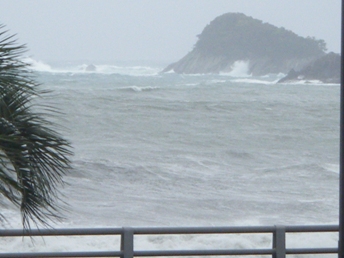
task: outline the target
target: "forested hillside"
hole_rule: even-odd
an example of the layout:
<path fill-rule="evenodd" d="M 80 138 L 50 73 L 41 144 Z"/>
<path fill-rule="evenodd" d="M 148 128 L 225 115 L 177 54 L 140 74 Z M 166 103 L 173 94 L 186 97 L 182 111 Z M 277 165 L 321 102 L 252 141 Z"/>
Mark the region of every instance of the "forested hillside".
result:
<path fill-rule="evenodd" d="M 275 59 L 280 59 L 294 57 L 307 57 L 322 54 L 326 49 L 326 44 L 323 40 L 319 40 L 309 37 L 306 38 L 299 36 L 291 31 L 284 28 L 280 28 L 245 15 L 240 13 L 228 13 L 218 17 L 205 27 L 202 33 L 198 37 L 199 39 L 195 46 L 197 48 L 203 52 L 213 55 L 225 55 L 233 58 L 240 59 L 262 57 L 269 57 Z"/>
<path fill-rule="evenodd" d="M 164 71 L 174 71 L 178 73 L 209 73 L 230 72 L 235 61 L 241 60 L 249 62 L 249 72 L 255 75 L 263 75 L 269 73 L 287 73 L 292 69 L 299 70 L 303 68 L 311 62 L 326 54 L 326 44 L 324 40 L 316 39 L 313 37 L 302 37 L 289 30 L 272 25 L 245 15 L 240 13 L 226 13 L 216 18 L 208 24 L 198 36 L 198 40 L 191 51 L 179 61 L 168 66 Z"/>

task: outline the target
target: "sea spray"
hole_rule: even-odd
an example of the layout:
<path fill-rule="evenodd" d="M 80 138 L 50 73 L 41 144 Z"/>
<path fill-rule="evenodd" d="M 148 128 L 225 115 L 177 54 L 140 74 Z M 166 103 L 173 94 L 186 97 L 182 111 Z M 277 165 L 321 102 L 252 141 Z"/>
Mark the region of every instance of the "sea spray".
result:
<path fill-rule="evenodd" d="M 249 61 L 239 60 L 240 61 L 235 61 L 231 68 L 232 68 L 232 70 L 229 74 L 230 76 L 237 77 L 247 77 L 252 76 L 248 74 L 249 72 Z"/>

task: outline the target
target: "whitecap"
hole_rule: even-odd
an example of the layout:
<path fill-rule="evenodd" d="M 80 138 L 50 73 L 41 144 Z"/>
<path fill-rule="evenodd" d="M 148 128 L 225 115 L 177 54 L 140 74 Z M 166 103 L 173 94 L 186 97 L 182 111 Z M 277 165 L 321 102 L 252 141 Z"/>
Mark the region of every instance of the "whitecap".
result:
<path fill-rule="evenodd" d="M 206 82 L 210 83 L 209 84 L 224 83 L 227 81 L 225 80 L 218 79 L 214 79 Z"/>
<path fill-rule="evenodd" d="M 148 86 L 143 87 L 141 86 L 132 85 L 132 86 L 125 87 L 121 87 L 120 89 L 125 90 L 129 90 L 137 92 L 148 91 L 154 90 L 159 88 L 158 87 Z"/>
<path fill-rule="evenodd" d="M 102 73 L 114 73 L 127 75 L 138 76 L 147 76 L 156 75 L 159 73 L 160 69 L 155 68 L 146 66 L 125 66 L 105 65 L 99 65 L 99 72 Z"/>
<path fill-rule="evenodd" d="M 259 84 L 274 84 L 278 81 L 268 81 L 264 80 L 254 79 L 242 78 L 244 79 L 234 79 L 230 81 L 233 82 L 244 83 Z"/>
<path fill-rule="evenodd" d="M 95 64 L 91 63 L 85 64 L 86 63 L 81 64 L 77 64 L 54 67 L 42 61 L 38 61 L 30 57 L 25 57 L 22 61 L 30 65 L 30 69 L 34 71 L 40 72 L 61 73 L 84 74 L 96 73 L 97 74 L 116 74 L 134 76 L 156 76 L 160 74 L 161 68 L 159 67 L 144 66 L 132 65 L 124 65 L 126 66 L 107 64 Z M 91 66 L 95 68 L 91 71 L 87 68 Z"/>
<path fill-rule="evenodd" d="M 175 74 L 175 71 L 172 69 L 166 72 L 163 73 L 170 74 Z"/>
<path fill-rule="evenodd" d="M 325 169 L 327 171 L 333 173 L 339 174 L 339 170 L 340 170 L 339 164 L 327 163 L 320 166 Z"/>
<path fill-rule="evenodd" d="M 47 64 L 42 61 L 38 61 L 32 58 L 28 57 L 25 58 L 21 60 L 24 62 L 30 65 L 30 69 L 35 71 L 44 72 L 51 72 L 53 71 L 50 65 Z"/>
<path fill-rule="evenodd" d="M 249 61 L 241 60 L 236 60 L 231 67 L 231 71 L 228 73 L 220 73 L 220 75 L 227 75 L 233 77 L 250 77 L 253 75 L 249 74 Z"/>

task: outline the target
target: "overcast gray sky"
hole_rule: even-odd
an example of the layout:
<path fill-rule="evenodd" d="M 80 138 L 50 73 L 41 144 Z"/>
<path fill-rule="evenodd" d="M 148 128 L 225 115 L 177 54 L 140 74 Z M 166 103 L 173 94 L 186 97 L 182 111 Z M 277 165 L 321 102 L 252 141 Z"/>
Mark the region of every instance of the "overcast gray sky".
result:
<path fill-rule="evenodd" d="M 330 51 L 340 53 L 341 0 L 29 0 L 0 0 L 0 22 L 13 34 L 17 34 L 18 43 L 26 43 L 29 49 L 29 54 L 35 59 L 43 61 L 56 60 L 101 60 L 105 61 L 118 60 L 138 60 L 177 61 L 192 49 L 197 40 L 196 35 L 201 33 L 204 27 L 217 16 L 229 12 L 241 12 L 279 27 L 283 26 L 301 36 L 311 36 L 325 40 Z"/>

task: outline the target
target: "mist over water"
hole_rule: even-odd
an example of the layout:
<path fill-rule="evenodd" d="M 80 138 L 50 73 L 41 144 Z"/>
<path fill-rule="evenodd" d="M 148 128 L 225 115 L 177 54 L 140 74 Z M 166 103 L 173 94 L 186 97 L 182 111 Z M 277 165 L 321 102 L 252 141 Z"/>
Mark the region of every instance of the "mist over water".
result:
<path fill-rule="evenodd" d="M 281 75 L 271 75 L 263 77 L 243 77 L 243 64 L 238 64 L 239 75 L 196 75 L 160 74 L 161 68 L 145 66 L 107 66 L 96 65 L 96 72 L 85 72 L 85 65 L 58 69 L 42 65 L 36 70 L 38 80 L 43 83 L 43 87 L 54 91 L 54 97 L 45 101 L 53 103 L 65 113 L 63 124 L 68 129 L 62 134 L 71 141 L 74 148 L 73 169 L 65 179 L 68 184 L 62 191 L 68 204 L 64 220 L 55 227 L 175 226 L 214 226 L 296 224 L 338 224 L 339 100 L 339 85 L 330 85 L 307 83 L 299 85 L 275 83 Z M 240 238 L 228 242 L 234 245 L 255 246 L 262 241 L 267 247 L 271 244 L 268 236 L 257 239 L 251 238 L 247 244 Z M 20 228 L 19 214 L 12 208 L 4 209 L 4 215 L 11 214 L 8 228 Z M 168 242 L 151 239 L 142 241 L 139 245 L 164 247 Z M 184 242 L 192 246 L 197 246 L 203 241 L 201 236 Z M 331 235 L 320 240 L 331 243 L 336 242 L 336 236 Z M 289 242 L 298 244 L 297 236 Z M 101 241 L 94 246 L 102 247 L 105 243 Z M 44 249 L 44 243 L 34 247 Z M 225 246 L 225 240 L 221 239 L 219 244 Z"/>

